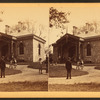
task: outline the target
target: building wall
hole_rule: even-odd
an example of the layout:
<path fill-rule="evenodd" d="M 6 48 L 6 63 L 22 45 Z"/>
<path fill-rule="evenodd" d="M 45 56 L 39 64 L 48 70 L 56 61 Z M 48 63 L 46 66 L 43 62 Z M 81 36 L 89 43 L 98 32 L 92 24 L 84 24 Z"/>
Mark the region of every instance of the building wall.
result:
<path fill-rule="evenodd" d="M 33 40 L 31 39 L 26 39 L 28 40 L 17 41 L 17 59 L 23 60 L 26 61 L 33 61 Z M 19 44 L 22 42 L 24 45 L 24 54 L 20 54 L 19 51 Z"/>
<path fill-rule="evenodd" d="M 41 58 L 43 59 L 41 60 L 45 60 L 45 56 L 44 43 L 41 42 L 34 39 L 33 40 L 33 62 L 38 62 L 40 57 Z M 38 52 L 39 46 L 38 48 L 39 44 L 41 45 L 40 54 L 40 56 Z"/>
<path fill-rule="evenodd" d="M 100 63 L 100 40 L 96 40 L 96 41 L 85 42 L 84 45 L 84 61 L 91 61 L 93 63 Z M 91 56 L 87 56 L 87 51 L 86 46 L 89 42 L 91 45 Z"/>

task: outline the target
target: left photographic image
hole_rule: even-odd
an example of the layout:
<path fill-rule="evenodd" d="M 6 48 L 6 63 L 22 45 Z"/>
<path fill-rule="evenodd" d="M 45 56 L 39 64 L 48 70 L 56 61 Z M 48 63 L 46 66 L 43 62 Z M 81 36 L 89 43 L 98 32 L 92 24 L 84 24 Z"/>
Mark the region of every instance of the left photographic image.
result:
<path fill-rule="evenodd" d="M 5 92 L 9 92 L 32 91 L 48 91 L 48 31 L 49 13 L 48 15 L 49 10 L 48 9 L 50 8 L 40 7 L 17 7 L 12 6 L 8 7 L 0 7 L 0 92 L 4 91 Z"/>

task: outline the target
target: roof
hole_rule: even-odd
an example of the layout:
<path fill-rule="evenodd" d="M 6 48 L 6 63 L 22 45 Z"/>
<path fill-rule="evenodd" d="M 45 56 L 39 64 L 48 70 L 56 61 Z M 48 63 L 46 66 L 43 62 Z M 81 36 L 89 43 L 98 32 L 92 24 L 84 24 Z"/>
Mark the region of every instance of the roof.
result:
<path fill-rule="evenodd" d="M 60 42 L 62 40 L 67 37 L 70 37 L 76 40 L 80 40 L 81 42 L 80 38 L 82 37 L 75 36 L 71 34 L 67 33 L 66 34 L 56 41 L 56 42 Z M 84 39 L 83 37 L 82 39 Z"/>
<path fill-rule="evenodd" d="M 100 35 L 98 34 L 94 35 L 94 34 L 90 36 L 85 37 L 77 36 L 67 33 L 66 34 L 56 41 L 57 42 L 51 45 L 56 45 L 56 43 L 60 42 L 62 40 L 66 37 L 70 37 L 76 40 L 82 41 L 86 40 L 84 41 L 89 41 L 100 40 Z"/>
<path fill-rule="evenodd" d="M 34 34 L 25 34 L 27 35 L 23 35 L 17 36 L 17 40 L 25 40 L 30 39 L 34 39 L 43 43 L 47 42 L 46 41 L 40 37 Z"/>
<path fill-rule="evenodd" d="M 96 40 L 100 39 L 100 35 L 96 35 L 96 36 L 85 37 L 84 39 L 87 41 L 88 40 L 89 41 Z"/>
<path fill-rule="evenodd" d="M 26 34 L 21 34 L 21 32 L 19 36 L 19 34 L 16 34 L 16 37 L 14 33 L 14 35 L 10 34 L 11 35 L 3 33 L 0 32 L 0 36 L 2 36 L 6 38 L 11 40 L 12 38 L 14 40 L 19 39 L 17 40 L 23 39 L 27 39 L 32 38 L 30 39 L 35 39 L 44 43 L 47 42 L 45 40 L 38 36 L 34 34 L 28 34 L 30 33 Z"/>
<path fill-rule="evenodd" d="M 0 36 L 6 37 L 7 38 L 12 39 L 12 36 L 7 34 L 3 33 L 0 32 Z"/>

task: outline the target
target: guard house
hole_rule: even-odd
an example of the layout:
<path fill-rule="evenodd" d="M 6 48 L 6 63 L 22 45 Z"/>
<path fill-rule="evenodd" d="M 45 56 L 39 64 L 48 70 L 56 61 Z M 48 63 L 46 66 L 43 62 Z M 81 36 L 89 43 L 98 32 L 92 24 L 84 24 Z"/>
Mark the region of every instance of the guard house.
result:
<path fill-rule="evenodd" d="M 68 34 L 66 34 L 62 37 L 56 41 L 57 42 L 53 44 L 53 58 L 54 62 L 56 62 L 63 63 L 65 58 L 70 57 L 71 57 L 72 61 L 75 62 L 79 59 L 80 59 L 80 58 L 84 60 L 85 63 L 92 63 L 96 64 L 99 63 L 100 65 L 100 29 L 99 25 L 97 28 L 92 22 L 92 24 L 86 23 L 84 27 L 84 31 L 81 27 L 81 29 L 75 26 L 73 26 L 73 33 L 72 33 L 73 35 L 66 33 Z M 90 29 L 94 29 L 95 30 L 90 30 Z"/>
<path fill-rule="evenodd" d="M 53 62 L 56 62 L 63 63 L 64 61 L 67 57 L 71 57 L 72 61 L 75 62 L 81 57 L 82 59 L 83 57 L 83 45 L 84 39 L 73 35 L 66 33 L 68 34 L 66 34 L 58 40 L 57 39 L 56 43 L 53 44 L 53 51 L 54 55 L 53 58 L 55 61 Z"/>
<path fill-rule="evenodd" d="M 81 58 L 82 59 L 83 59 L 85 63 L 93 63 L 95 64 L 100 63 L 100 35 L 87 37 L 82 38 L 80 37 L 69 34 L 66 34 L 58 40 L 57 39 L 56 43 L 53 44 L 53 58 L 54 62 L 63 63 L 65 59 L 65 58 L 70 57 L 71 57 L 72 61 L 72 62 L 76 62 L 77 60 Z"/>
<path fill-rule="evenodd" d="M 0 33 L 0 57 L 3 56 L 5 56 L 6 60 L 8 60 L 8 61 L 13 57 L 14 57 L 19 61 L 25 62 L 29 61 L 36 62 L 40 59 L 38 58 L 42 58 L 43 61 L 45 58 L 45 53 L 44 46 L 46 41 L 43 39 L 33 34 L 29 34 L 23 35 L 20 34 L 19 36 L 14 36 L 3 33 Z"/>

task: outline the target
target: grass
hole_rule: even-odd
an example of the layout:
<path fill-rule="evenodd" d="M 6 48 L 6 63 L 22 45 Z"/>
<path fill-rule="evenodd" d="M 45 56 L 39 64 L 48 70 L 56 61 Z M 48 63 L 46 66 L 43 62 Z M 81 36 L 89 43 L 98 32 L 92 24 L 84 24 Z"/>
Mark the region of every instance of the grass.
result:
<path fill-rule="evenodd" d="M 100 70 L 100 66 L 96 66 L 94 69 Z"/>
<path fill-rule="evenodd" d="M 28 68 L 39 69 L 40 67 L 40 63 L 38 62 L 29 62 L 28 67 Z M 46 65 L 44 64 L 41 65 L 45 68 L 46 68 Z"/>
<path fill-rule="evenodd" d="M 2 83 L 0 85 L 0 91 L 9 92 L 13 92 L 11 91 L 15 92 L 22 91 L 20 92 L 29 91 L 48 91 L 48 82 L 47 81 L 39 82 L 32 82 L 26 81 L 24 82 L 16 82 Z"/>
<path fill-rule="evenodd" d="M 49 66 L 49 77 L 66 77 L 66 73 L 67 74 L 65 66 Z M 88 74 L 88 72 L 80 70 L 72 69 L 72 77 L 76 76 L 80 76 Z"/>
<path fill-rule="evenodd" d="M 63 91 L 74 92 L 78 91 L 79 93 L 80 91 L 87 92 L 85 91 L 90 92 L 100 92 L 100 84 L 94 83 L 79 83 L 77 84 L 71 84 L 67 85 L 61 84 L 52 84 L 54 85 L 49 84 L 49 91 Z"/>
<path fill-rule="evenodd" d="M 5 71 L 5 75 L 12 75 L 22 73 L 22 71 L 14 69 L 11 69 L 6 67 Z M 1 69 L 0 71 L 0 76 L 1 74 Z"/>

